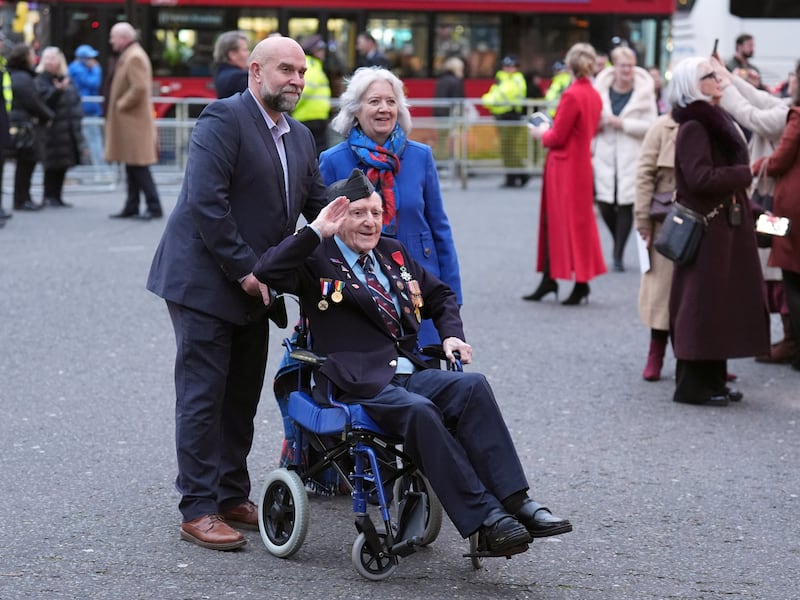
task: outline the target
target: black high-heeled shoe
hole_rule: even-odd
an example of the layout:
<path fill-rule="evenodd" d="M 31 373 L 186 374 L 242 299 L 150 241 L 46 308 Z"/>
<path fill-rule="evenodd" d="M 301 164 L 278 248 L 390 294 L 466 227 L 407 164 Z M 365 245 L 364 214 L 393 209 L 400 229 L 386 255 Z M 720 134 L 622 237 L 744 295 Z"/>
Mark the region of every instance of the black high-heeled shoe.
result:
<path fill-rule="evenodd" d="M 570 305 L 578 305 L 582 303 L 585 298 L 587 305 L 588 303 L 588 298 L 590 291 L 588 283 L 576 282 L 575 286 L 572 291 L 569 297 L 560 304 L 567 306 Z"/>
<path fill-rule="evenodd" d="M 551 293 L 555 293 L 556 301 L 558 297 L 558 282 L 548 277 L 543 277 L 543 278 L 536 290 L 530 294 L 522 297 L 523 300 L 530 301 L 540 301 L 542 298 Z"/>

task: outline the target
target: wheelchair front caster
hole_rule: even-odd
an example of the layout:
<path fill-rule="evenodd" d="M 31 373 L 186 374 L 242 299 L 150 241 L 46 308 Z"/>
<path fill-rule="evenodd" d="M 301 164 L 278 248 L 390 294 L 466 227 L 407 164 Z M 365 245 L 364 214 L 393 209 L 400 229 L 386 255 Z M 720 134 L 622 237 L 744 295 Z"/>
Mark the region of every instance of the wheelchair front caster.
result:
<path fill-rule="evenodd" d="M 259 528 L 262 539 L 269 552 L 275 556 L 282 558 L 288 558 L 300 548 L 305 538 L 309 522 L 308 496 L 302 481 L 296 472 L 281 468 L 271 472 L 264 485 L 259 503 Z"/>
<path fill-rule="evenodd" d="M 480 570 L 483 566 L 483 557 L 477 554 L 478 550 L 478 546 L 479 534 L 476 532 L 469 536 L 469 541 L 470 551 L 469 556 L 472 567 L 476 570 Z"/>
<path fill-rule="evenodd" d="M 391 555 L 386 552 L 386 533 L 377 533 L 381 543 L 381 551 L 377 554 L 372 551 L 366 541 L 366 537 L 364 533 L 360 533 L 354 542 L 351 555 L 353 564 L 356 571 L 365 578 L 372 581 L 380 581 L 389 577 L 394 571 L 398 565 L 397 557 Z"/>

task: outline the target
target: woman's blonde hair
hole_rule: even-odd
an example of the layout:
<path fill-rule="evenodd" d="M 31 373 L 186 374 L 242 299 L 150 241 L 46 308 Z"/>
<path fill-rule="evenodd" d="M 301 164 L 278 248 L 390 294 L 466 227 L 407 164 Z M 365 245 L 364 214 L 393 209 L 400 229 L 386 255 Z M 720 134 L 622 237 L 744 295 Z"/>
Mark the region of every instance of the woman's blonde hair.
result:
<path fill-rule="evenodd" d="M 577 77 L 587 77 L 593 75 L 596 61 L 596 53 L 594 47 L 587 43 L 576 43 L 568 50 L 565 60 L 566 65 L 573 73 Z"/>
<path fill-rule="evenodd" d="M 35 69 L 37 73 L 45 72 L 45 66 L 44 68 L 45 59 L 53 55 L 57 57 L 59 64 L 58 70 L 55 74 L 62 77 L 67 75 L 67 71 L 68 71 L 66 59 L 62 51 L 58 47 L 52 46 L 44 47 L 39 63 Z"/>

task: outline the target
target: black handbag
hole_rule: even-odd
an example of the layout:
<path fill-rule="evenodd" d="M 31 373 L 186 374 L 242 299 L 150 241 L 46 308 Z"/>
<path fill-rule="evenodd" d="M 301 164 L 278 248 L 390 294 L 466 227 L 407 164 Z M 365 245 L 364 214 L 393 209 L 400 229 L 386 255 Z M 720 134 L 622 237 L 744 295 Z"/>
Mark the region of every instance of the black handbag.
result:
<path fill-rule="evenodd" d="M 34 124 L 29 122 L 25 122 L 23 123 L 9 125 L 9 132 L 11 140 L 10 147 L 14 150 L 29 150 L 34 146 L 35 140 Z"/>
<path fill-rule="evenodd" d="M 651 220 L 658 222 L 663 222 L 670 210 L 675 198 L 675 192 L 659 192 L 652 195 L 651 202 L 650 211 L 649 215 Z"/>
<path fill-rule="evenodd" d="M 675 201 L 671 205 L 662 227 L 654 241 L 654 247 L 661 254 L 677 264 L 684 265 L 689 264 L 695 260 L 709 218 L 690 209 Z"/>

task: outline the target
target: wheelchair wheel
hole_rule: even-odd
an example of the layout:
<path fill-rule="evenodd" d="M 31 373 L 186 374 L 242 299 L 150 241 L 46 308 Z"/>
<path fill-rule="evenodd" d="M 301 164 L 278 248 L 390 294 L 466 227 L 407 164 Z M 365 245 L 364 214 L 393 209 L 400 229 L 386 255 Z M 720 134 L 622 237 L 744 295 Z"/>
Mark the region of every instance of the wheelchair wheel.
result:
<path fill-rule="evenodd" d="M 469 538 L 470 553 L 474 555 L 477 551 L 478 547 L 479 534 L 477 532 L 472 534 Z M 470 561 L 473 569 L 478 570 L 483 567 L 483 558 L 478 556 L 471 556 Z"/>
<path fill-rule="evenodd" d="M 398 507 L 400 502 L 409 491 L 420 492 L 425 492 L 428 498 L 428 514 L 426 515 L 424 532 L 422 536 L 421 545 L 425 546 L 431 543 L 437 538 L 441 528 L 443 517 L 443 508 L 428 480 L 420 471 L 417 470 L 410 474 L 397 480 L 394 485 L 394 499 Z M 399 513 L 397 517 L 399 520 Z"/>
<path fill-rule="evenodd" d="M 299 476 L 293 471 L 281 468 L 271 472 L 264 485 L 259 504 L 259 528 L 262 539 L 269 552 L 277 557 L 288 558 L 300 548 L 305 538 L 309 522 L 309 510 L 307 493 Z"/>
<path fill-rule="evenodd" d="M 373 581 L 380 581 L 386 579 L 393 573 L 397 566 L 397 557 L 387 554 L 375 555 L 366 543 L 366 537 L 364 533 L 360 533 L 353 544 L 351 556 L 355 570 L 362 576 L 367 579 Z M 377 533 L 384 547 L 386 535 L 385 533 Z"/>

